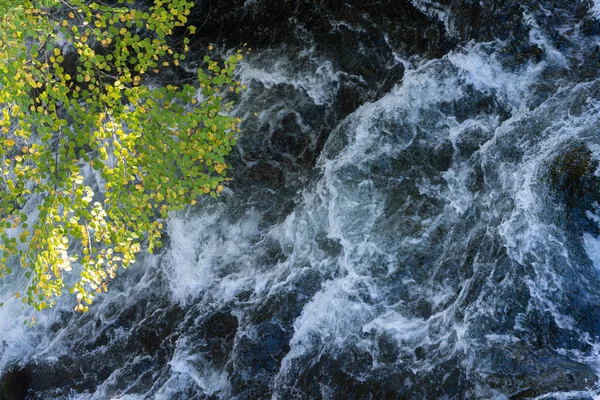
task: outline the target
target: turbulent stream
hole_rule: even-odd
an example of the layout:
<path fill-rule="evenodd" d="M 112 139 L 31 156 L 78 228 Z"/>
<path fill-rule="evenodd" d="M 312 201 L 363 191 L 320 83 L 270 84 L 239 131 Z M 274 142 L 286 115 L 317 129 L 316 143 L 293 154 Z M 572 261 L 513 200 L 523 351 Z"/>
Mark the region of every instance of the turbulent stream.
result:
<path fill-rule="evenodd" d="M 31 329 L 21 324 L 28 312 L 14 299 L 0 308 L 0 372 L 4 399 L 64 399 L 599 399 L 600 353 L 600 1 L 574 0 L 321 0 L 199 0 L 192 19 L 199 28 L 195 52 L 214 42 L 224 52 L 247 45 L 252 48 L 237 72 L 248 88 L 237 100 L 236 114 L 244 119 L 243 134 L 232 160 L 234 179 L 219 199 L 169 217 L 164 252 L 143 258 L 119 276 L 86 315 L 73 314 L 73 299 L 62 299 L 55 309 L 38 315 L 39 324 Z M 11 291 L 11 281 L 2 283 L 2 294 Z"/>

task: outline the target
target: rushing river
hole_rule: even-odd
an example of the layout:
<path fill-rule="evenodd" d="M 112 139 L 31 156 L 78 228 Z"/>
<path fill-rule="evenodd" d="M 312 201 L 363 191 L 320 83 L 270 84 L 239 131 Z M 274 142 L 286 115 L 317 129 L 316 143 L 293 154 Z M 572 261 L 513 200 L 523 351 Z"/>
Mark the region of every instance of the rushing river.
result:
<path fill-rule="evenodd" d="M 0 307 L 0 370 L 5 398 L 56 399 L 549 399 L 591 400 L 600 396 L 600 46 L 600 0 L 410 0 L 246 0 L 200 0 L 194 10 L 193 21 L 199 28 L 195 52 L 212 42 L 224 52 L 247 45 L 252 48 L 237 72 L 248 88 L 237 100 L 236 114 L 244 119 L 243 134 L 232 160 L 234 179 L 219 199 L 169 217 L 164 252 L 143 257 L 129 270 L 122 272 L 86 315 L 73 314 L 73 299 L 63 298 L 54 310 L 37 314 L 38 325 L 30 329 L 21 323 L 29 312 L 14 299 Z M 19 282 L 7 280 L 0 293 L 10 293 Z"/>

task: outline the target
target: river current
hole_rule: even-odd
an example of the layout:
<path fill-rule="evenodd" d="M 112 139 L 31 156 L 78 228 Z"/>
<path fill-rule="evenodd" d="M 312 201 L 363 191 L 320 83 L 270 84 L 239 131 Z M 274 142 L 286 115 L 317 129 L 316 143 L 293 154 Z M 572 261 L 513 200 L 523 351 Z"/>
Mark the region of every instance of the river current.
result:
<path fill-rule="evenodd" d="M 122 272 L 85 315 L 73 313 L 73 299 L 63 298 L 54 309 L 36 315 L 39 324 L 31 328 L 21 324 L 30 311 L 13 298 L 0 307 L 0 372 L 4 392 L 31 399 L 282 399 L 594 399 L 600 397 L 600 17 L 600 1 L 342 0 L 313 1 L 297 0 L 197 1 L 192 18 L 200 30 L 191 47 L 199 54 L 211 43 L 224 53 L 246 46 L 251 48 L 236 73 L 247 88 L 236 100 L 235 114 L 243 119 L 243 132 L 231 161 L 233 179 L 220 198 L 168 217 L 165 248 L 160 254 L 143 256 L 131 269 Z M 2 281 L 0 294 L 16 290 L 19 280 Z"/>

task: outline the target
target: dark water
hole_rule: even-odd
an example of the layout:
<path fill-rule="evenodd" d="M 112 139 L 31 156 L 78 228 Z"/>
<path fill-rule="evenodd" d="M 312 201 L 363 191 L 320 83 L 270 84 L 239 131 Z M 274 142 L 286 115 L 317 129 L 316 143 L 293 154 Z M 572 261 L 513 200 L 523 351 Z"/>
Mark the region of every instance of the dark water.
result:
<path fill-rule="evenodd" d="M 26 312 L 14 301 L 0 309 L 0 368 L 5 398 L 69 399 L 595 399 L 600 390 L 600 1 L 426 0 L 400 1 L 200 1 L 196 6 L 192 21 L 200 28 L 194 46 L 198 54 L 211 42 L 224 52 L 247 44 L 252 50 L 237 73 L 249 88 L 237 101 L 236 114 L 244 119 L 244 133 L 232 161 L 234 180 L 220 199 L 169 217 L 167 249 L 159 256 L 147 256 L 113 283 L 111 290 L 85 315 L 72 314 L 69 299 L 39 317 L 39 325 L 31 330 L 20 325 Z"/>

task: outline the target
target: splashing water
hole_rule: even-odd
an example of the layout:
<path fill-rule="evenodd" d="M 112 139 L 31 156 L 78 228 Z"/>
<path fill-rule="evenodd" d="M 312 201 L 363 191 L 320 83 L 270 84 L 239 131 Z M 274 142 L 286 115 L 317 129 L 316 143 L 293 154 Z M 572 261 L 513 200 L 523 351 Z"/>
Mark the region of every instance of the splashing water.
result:
<path fill-rule="evenodd" d="M 600 140 L 600 62 L 595 52 L 600 34 L 597 2 L 558 5 L 546 0 L 508 9 L 482 1 L 480 18 L 492 21 L 486 29 L 465 17 L 466 2 L 412 1 L 401 6 L 413 11 L 365 10 L 356 2 L 340 5 L 284 4 L 277 11 L 294 25 L 278 31 L 267 1 L 246 2 L 222 18 L 255 18 L 259 46 L 237 72 L 249 89 L 238 99 L 236 113 L 244 118 L 244 133 L 233 161 L 235 178 L 220 199 L 169 217 L 166 250 L 158 256 L 147 256 L 116 280 L 111 290 L 86 315 L 73 315 L 68 298 L 40 317 L 37 328 L 20 327 L 25 312 L 12 300 L 0 308 L 3 384 L 26 388 L 29 398 L 84 399 L 260 399 L 348 398 L 591 399 L 600 395 Z M 443 54 L 424 44 L 405 44 L 415 28 L 433 35 L 441 24 L 448 36 L 428 38 Z M 405 28 L 387 25 L 381 15 L 400 18 Z M 2 282 L 4 293 L 15 289 L 16 281 Z M 261 35 L 270 35 L 269 46 L 261 46 Z M 517 26 L 510 38 L 501 33 Z M 340 36 L 344 45 L 332 51 Z M 367 67 L 361 60 L 376 59 Z"/>

